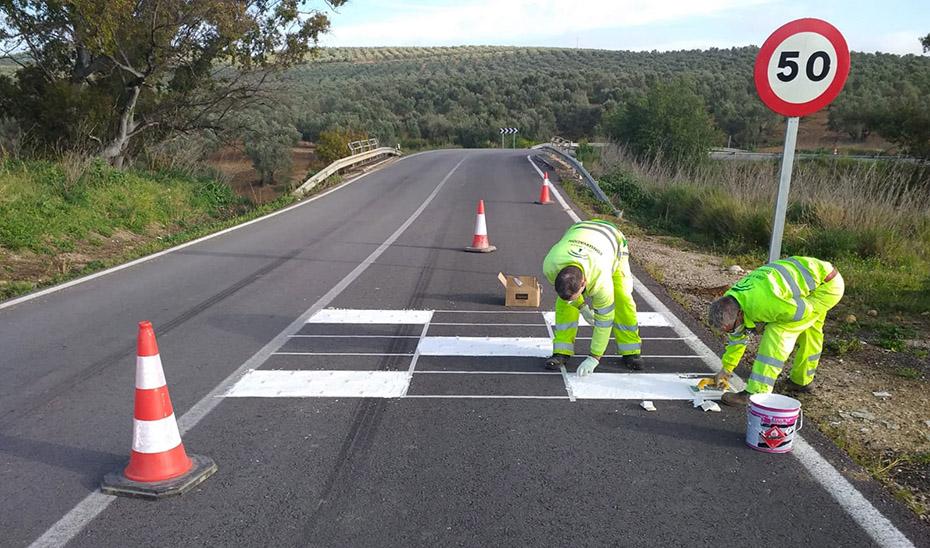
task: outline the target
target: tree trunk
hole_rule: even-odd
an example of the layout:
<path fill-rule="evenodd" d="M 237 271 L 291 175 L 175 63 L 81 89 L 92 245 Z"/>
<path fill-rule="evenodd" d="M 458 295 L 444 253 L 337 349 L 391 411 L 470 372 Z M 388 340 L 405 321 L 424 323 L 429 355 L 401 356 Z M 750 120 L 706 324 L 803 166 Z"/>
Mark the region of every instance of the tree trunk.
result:
<path fill-rule="evenodd" d="M 126 148 L 131 138 L 139 125 L 135 120 L 134 115 L 135 108 L 141 91 L 141 83 L 131 87 L 131 94 L 129 99 L 124 106 L 120 117 L 120 121 L 116 136 L 106 145 L 100 151 L 99 156 L 107 161 L 116 168 L 122 168 L 124 161 Z"/>

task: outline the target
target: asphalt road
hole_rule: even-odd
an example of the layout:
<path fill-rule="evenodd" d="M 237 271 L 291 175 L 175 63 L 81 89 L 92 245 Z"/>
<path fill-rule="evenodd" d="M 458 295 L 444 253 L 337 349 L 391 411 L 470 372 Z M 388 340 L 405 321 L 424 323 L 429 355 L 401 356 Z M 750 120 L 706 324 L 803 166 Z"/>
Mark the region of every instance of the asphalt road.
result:
<path fill-rule="evenodd" d="M 656 401 L 658 412 L 645 413 L 636 399 L 588 399 L 572 374 L 546 373 L 538 356 L 488 356 L 473 339 L 430 356 L 425 343 L 467 337 L 531 341 L 549 336 L 540 311 L 505 309 L 497 272 L 541 276 L 542 257 L 572 221 L 560 205 L 536 206 L 540 179 L 522 151 L 455 151 L 415 154 L 319 198 L 262 221 L 145 262 L 0 311 L 0 545 L 70 542 L 74 546 L 256 545 L 323 546 L 541 545 L 695 546 L 716 545 L 843 546 L 930 544 L 928 530 L 808 427 L 801 456 L 762 454 L 744 446 L 745 412 L 702 413 L 686 401 Z M 131 443 L 136 324 L 145 318 L 154 324 L 172 399 L 188 451 L 213 457 L 220 472 L 183 497 L 152 502 L 93 494 L 103 476 L 125 464 Z M 642 330 L 647 370 L 631 377 L 609 357 L 594 376 L 612 386 L 648 375 L 708 372 L 708 365 L 667 312 L 678 308 L 639 293 L 637 304 L 660 320 Z M 230 397 L 254 375 L 326 374 L 403 382 L 397 397 L 348 397 L 323 390 L 297 397 Z M 472 237 L 477 199 L 485 199 L 490 239 L 499 251 L 489 254 L 464 253 Z M 810 469 L 810 452 L 842 469 L 864 503 L 849 503 L 844 483 L 831 483 Z M 374 311 L 433 311 L 425 321 L 366 323 Z M 353 310 L 342 320 L 316 321 L 329 308 Z M 541 310 L 552 310 L 554 295 L 545 287 Z"/>

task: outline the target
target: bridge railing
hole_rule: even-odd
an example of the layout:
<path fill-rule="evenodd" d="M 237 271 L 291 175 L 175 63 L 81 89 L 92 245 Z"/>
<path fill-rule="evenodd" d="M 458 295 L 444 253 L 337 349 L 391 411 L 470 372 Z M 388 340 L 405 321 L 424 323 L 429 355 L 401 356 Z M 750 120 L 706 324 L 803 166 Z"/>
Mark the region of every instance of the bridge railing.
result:
<path fill-rule="evenodd" d="M 608 205 L 615 216 L 619 217 L 623 217 L 623 211 L 615 207 L 594 178 L 572 154 L 570 149 L 571 143 L 563 139 L 555 142 L 545 143 L 531 147 L 536 150 L 543 150 L 560 158 L 574 169 L 586 183 L 589 188 L 598 200 Z"/>
<path fill-rule="evenodd" d="M 377 139 L 368 139 L 366 140 L 353 141 L 347 144 L 352 156 L 359 153 L 366 152 L 379 148 L 379 144 Z"/>
<path fill-rule="evenodd" d="M 298 197 L 302 197 L 319 184 L 331 176 L 347 168 L 371 162 L 373 160 L 388 156 L 399 156 L 401 153 L 399 148 L 383 147 L 380 147 L 359 152 L 345 158 L 337 160 L 324 168 L 305 181 L 302 185 L 293 191 L 293 194 Z"/>

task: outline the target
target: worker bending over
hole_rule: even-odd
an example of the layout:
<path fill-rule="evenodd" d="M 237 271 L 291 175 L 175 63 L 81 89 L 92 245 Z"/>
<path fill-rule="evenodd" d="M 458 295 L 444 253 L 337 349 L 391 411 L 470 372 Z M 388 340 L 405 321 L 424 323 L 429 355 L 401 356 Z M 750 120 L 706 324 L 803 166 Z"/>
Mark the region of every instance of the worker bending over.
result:
<path fill-rule="evenodd" d="M 641 348 L 635 305 L 632 295 L 633 287 L 627 240 L 615 225 L 605 220 L 594 219 L 573 224 L 559 241 L 551 249 L 544 260 L 543 269 L 547 280 L 554 285 L 556 294 L 553 354 L 545 363 L 547 369 L 560 369 L 574 353 L 574 344 L 580 314 L 594 328 L 590 348 L 590 354 L 577 369 L 577 374 L 583 376 L 593 372 L 607 347 L 612 330 L 624 365 L 635 370 L 642 369 Z M 591 301 L 590 306 L 585 303 L 585 298 Z"/>
<path fill-rule="evenodd" d="M 745 405 L 750 394 L 771 392 L 786 361 L 797 343 L 798 348 L 786 388 L 788 392 L 808 392 L 820 359 L 823 345 L 823 327 L 827 313 L 840 301 L 844 293 L 844 280 L 831 263 L 814 258 L 804 257 L 789 257 L 763 266 L 747 274 L 709 307 L 709 324 L 728 334 L 728 343 L 722 358 L 723 370 L 717 375 L 718 379 L 729 378 L 743 356 L 748 336 L 747 329 L 753 329 L 757 323 L 766 323 L 765 328 L 745 391 L 739 393 L 725 392 L 722 402 L 732 405 Z"/>

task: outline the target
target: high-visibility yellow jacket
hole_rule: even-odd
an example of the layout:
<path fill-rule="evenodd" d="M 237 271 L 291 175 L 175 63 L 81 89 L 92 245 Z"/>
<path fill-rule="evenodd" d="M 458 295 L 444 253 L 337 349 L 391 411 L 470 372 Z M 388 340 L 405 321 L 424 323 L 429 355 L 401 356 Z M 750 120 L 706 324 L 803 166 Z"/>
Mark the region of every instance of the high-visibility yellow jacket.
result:
<path fill-rule="evenodd" d="M 544 274 L 550 283 L 554 283 L 556 277 L 561 270 L 568 266 L 578 266 L 582 271 L 586 280 L 586 288 L 581 297 L 571 305 L 582 307 L 585 298 L 591 298 L 591 307 L 594 313 L 595 323 L 590 349 L 592 355 L 600 356 L 604 354 L 608 344 L 614 319 L 614 290 L 612 276 L 623 256 L 628 254 L 628 243 L 622 233 L 610 222 L 596 219 L 574 223 L 551 249 L 545 258 L 543 266 Z"/>
<path fill-rule="evenodd" d="M 724 295 L 734 297 L 738 302 L 743 313 L 743 325 L 734 333 L 728 336 L 729 340 L 722 361 L 724 368 L 728 371 L 735 369 L 743 355 L 747 339 L 746 328 L 753 329 L 757 322 L 766 323 L 781 323 L 802 322 L 808 320 L 814 313 L 813 307 L 805 298 L 818 287 L 823 284 L 825 279 L 835 269 L 831 263 L 810 257 L 792 256 L 760 267 L 747 274 L 728 290 Z"/>

